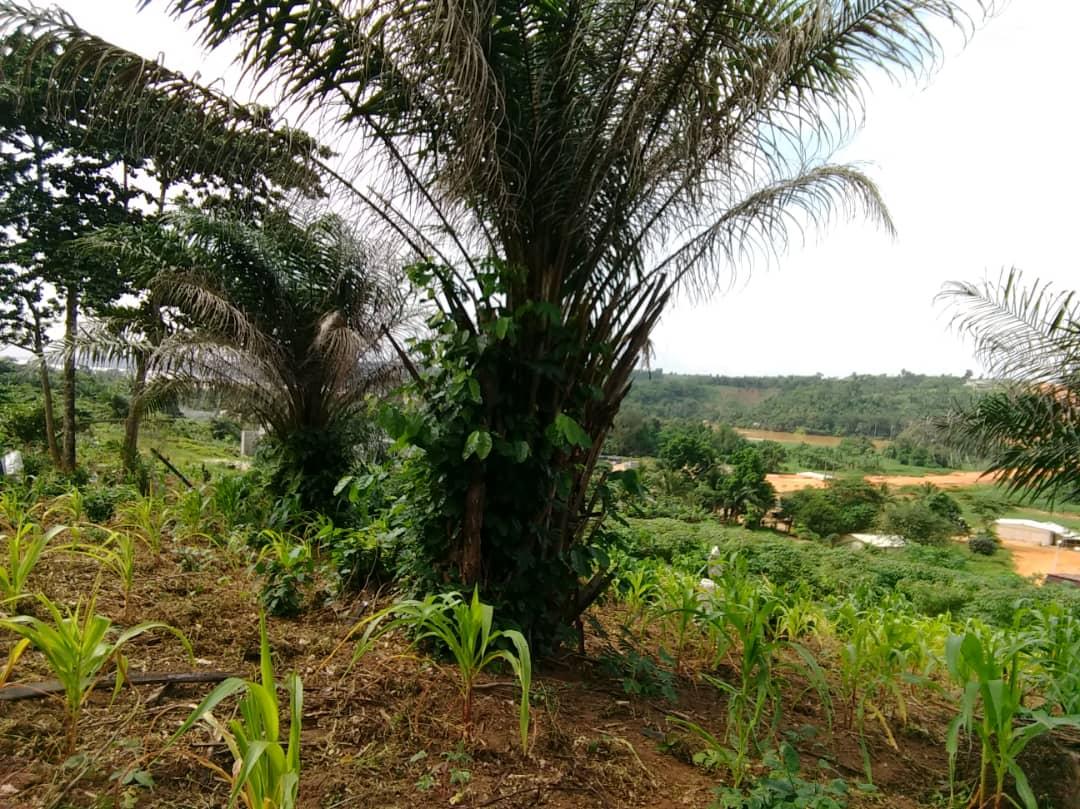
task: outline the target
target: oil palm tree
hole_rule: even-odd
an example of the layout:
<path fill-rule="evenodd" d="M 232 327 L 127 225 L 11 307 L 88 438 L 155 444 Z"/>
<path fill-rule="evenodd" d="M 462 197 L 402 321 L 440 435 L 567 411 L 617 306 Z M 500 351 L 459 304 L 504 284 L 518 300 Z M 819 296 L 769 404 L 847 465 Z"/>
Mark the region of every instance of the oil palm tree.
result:
<path fill-rule="evenodd" d="M 945 430 L 962 448 L 990 458 L 990 471 L 998 473 L 1009 490 L 1035 497 L 1071 500 L 1080 498 L 1080 299 L 1075 291 L 1062 291 L 1043 281 L 1025 282 L 1022 272 L 1014 268 L 982 283 L 950 282 L 938 296 L 953 309 L 953 327 L 973 341 L 976 353 L 988 373 L 999 378 L 1001 385 L 953 415 Z"/>
<path fill-rule="evenodd" d="M 305 222 L 278 211 L 256 224 L 218 213 L 183 208 L 139 229 L 108 229 L 83 242 L 83 249 L 110 252 L 143 264 L 143 271 L 152 274 L 150 299 L 170 333 L 152 343 L 124 331 L 112 344 L 101 333 L 90 341 L 91 351 L 133 356 L 144 364 L 148 384 L 136 405 L 143 408 L 178 392 L 204 388 L 220 392 L 232 408 L 265 426 L 279 457 L 274 483 L 280 493 L 296 486 L 306 507 L 325 506 L 338 479 L 348 470 L 365 439 L 363 414 L 370 396 L 382 395 L 400 380 L 400 364 L 390 342 L 408 326 L 410 303 L 393 253 L 361 240 L 340 217 L 328 215 Z"/>
<path fill-rule="evenodd" d="M 969 20 L 951 0 L 564 0 L 485 0 L 481 3 L 399 3 L 388 0 L 164 0 L 201 32 L 203 45 L 239 47 L 239 61 L 254 78 L 276 85 L 285 101 L 345 133 L 359 133 L 383 159 L 383 169 L 366 187 L 339 172 L 338 178 L 417 254 L 415 280 L 428 287 L 442 311 L 438 343 L 415 385 L 426 429 L 410 418 L 403 436 L 423 448 L 429 482 L 417 490 L 435 502 L 422 521 L 434 571 L 487 587 L 528 628 L 547 633 L 575 618 L 604 589 L 612 574 L 592 547 L 605 515 L 592 477 L 603 442 L 631 382 L 633 368 L 667 303 L 678 291 L 704 296 L 724 287 L 735 269 L 779 252 L 791 235 L 841 216 L 867 215 L 891 231 L 891 222 L 874 183 L 855 166 L 830 164 L 831 146 L 855 127 L 870 74 L 917 74 L 937 60 L 939 21 L 967 29 Z M 149 62 L 144 70 L 109 71 L 108 64 L 134 64 L 71 26 L 31 11 L 8 12 L 0 17 L 36 31 L 43 42 L 65 42 L 72 70 L 91 63 L 110 80 L 103 96 L 196 92 Z"/>

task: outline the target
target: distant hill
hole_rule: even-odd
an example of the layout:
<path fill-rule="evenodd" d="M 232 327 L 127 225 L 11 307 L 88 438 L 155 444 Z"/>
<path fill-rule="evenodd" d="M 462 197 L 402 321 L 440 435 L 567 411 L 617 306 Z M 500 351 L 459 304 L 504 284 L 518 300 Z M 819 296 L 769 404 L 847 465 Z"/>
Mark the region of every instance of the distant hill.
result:
<path fill-rule="evenodd" d="M 899 375 L 854 375 L 841 379 L 816 376 L 736 377 L 674 374 L 658 370 L 637 373 L 624 407 L 649 418 L 707 420 L 739 426 L 782 431 L 802 430 L 811 434 L 892 438 L 912 424 L 944 416 L 951 408 L 969 401 L 976 395 L 976 382 L 968 376 L 929 376 L 904 372 Z"/>

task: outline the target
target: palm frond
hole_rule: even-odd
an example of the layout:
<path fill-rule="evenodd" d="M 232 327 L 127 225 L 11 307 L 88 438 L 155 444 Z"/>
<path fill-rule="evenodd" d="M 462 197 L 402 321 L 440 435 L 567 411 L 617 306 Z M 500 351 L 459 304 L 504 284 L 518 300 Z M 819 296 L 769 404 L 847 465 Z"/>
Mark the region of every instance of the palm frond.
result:
<path fill-rule="evenodd" d="M 976 454 L 989 455 L 992 461 L 989 471 L 998 473 L 1010 492 L 1034 499 L 1046 497 L 1052 502 L 1080 499 L 1080 398 L 1075 391 L 1053 391 L 1021 385 L 984 395 L 970 410 L 955 414 L 946 428 L 949 436 L 959 447 Z"/>
<path fill-rule="evenodd" d="M 110 43 L 85 31 L 63 10 L 0 0 L 0 36 L 7 48 L 18 47 L 21 56 L 18 68 L 3 76 L 23 113 L 75 122 L 113 140 L 138 159 L 151 158 L 175 177 L 217 176 L 229 184 L 255 183 L 265 178 L 283 188 L 296 188 L 309 195 L 319 194 L 321 183 L 315 163 L 329 153 L 304 132 L 273 120 L 268 108 L 239 104 L 222 93 L 189 80 L 181 74 Z M 44 73 L 49 80 L 43 85 L 38 79 Z"/>
<path fill-rule="evenodd" d="M 1056 384 L 1076 384 L 1080 379 L 1080 299 L 1074 291 L 1056 290 L 1051 283 L 1037 280 L 1027 285 L 1020 270 L 1014 268 L 1001 272 L 997 281 L 987 280 L 981 283 L 951 282 L 937 297 L 952 309 L 951 327 L 974 342 L 976 354 L 991 374 L 1035 383 Z"/>

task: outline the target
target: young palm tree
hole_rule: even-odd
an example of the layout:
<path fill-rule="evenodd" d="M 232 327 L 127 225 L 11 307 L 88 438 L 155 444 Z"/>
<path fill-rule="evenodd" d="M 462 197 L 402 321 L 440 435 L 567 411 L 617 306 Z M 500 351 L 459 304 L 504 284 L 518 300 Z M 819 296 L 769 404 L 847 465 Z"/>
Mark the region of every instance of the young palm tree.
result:
<path fill-rule="evenodd" d="M 430 288 L 444 315 L 416 390 L 426 428 L 409 419 L 404 435 L 422 447 L 429 473 L 416 492 L 433 501 L 419 516 L 435 570 L 494 590 L 525 626 L 547 635 L 577 616 L 602 590 L 612 575 L 593 548 L 608 500 L 591 485 L 598 456 L 651 330 L 677 290 L 704 296 L 724 286 L 735 268 L 781 249 L 792 232 L 863 212 L 890 230 L 892 225 L 874 184 L 855 167 L 827 162 L 833 144 L 855 126 L 870 73 L 915 74 L 936 60 L 938 21 L 968 27 L 964 12 L 951 0 L 591 0 L 410 4 L 370 0 L 173 0 L 166 4 L 201 30 L 205 45 L 239 47 L 239 60 L 253 76 L 276 85 L 286 101 L 344 130 L 359 132 L 385 159 L 374 190 L 341 178 L 418 256 L 416 279 Z M 25 11 L 7 15 L 47 40 L 68 42 L 73 67 L 116 63 L 120 58 L 69 26 Z M 153 69 L 109 72 L 109 95 L 194 92 Z"/>
<path fill-rule="evenodd" d="M 133 352 L 145 362 L 148 385 L 138 404 L 145 408 L 160 396 L 197 388 L 219 390 L 233 407 L 264 425 L 280 454 L 276 485 L 280 492 L 297 485 L 306 507 L 329 503 L 334 485 L 350 466 L 364 437 L 361 418 L 369 396 L 382 394 L 400 380 L 400 365 L 390 343 L 408 322 L 409 304 L 393 254 L 358 239 L 341 219 L 332 215 L 301 223 L 284 213 L 273 214 L 257 225 L 223 215 L 188 209 L 162 216 L 160 225 L 146 225 L 133 234 L 130 229 L 105 231 L 85 243 L 85 248 L 125 255 L 140 252 L 145 263 L 159 267 L 151 282 L 152 302 L 163 313 L 171 334 L 153 346 L 121 339 L 116 350 L 132 352 L 132 344 L 146 349 Z M 107 342 L 99 340 L 97 351 L 106 350 Z"/>
<path fill-rule="evenodd" d="M 1002 386 L 982 396 L 971 406 L 954 414 L 946 430 L 966 450 L 990 457 L 990 471 L 999 473 L 1011 491 L 1068 500 L 1080 498 L 1080 298 L 1075 291 L 1058 291 L 1048 282 L 1025 283 L 1022 273 L 1014 268 L 1002 273 L 996 282 L 973 283 L 951 282 L 938 296 L 954 309 L 953 327 L 974 341 L 975 351 L 988 373 L 1001 378 Z"/>

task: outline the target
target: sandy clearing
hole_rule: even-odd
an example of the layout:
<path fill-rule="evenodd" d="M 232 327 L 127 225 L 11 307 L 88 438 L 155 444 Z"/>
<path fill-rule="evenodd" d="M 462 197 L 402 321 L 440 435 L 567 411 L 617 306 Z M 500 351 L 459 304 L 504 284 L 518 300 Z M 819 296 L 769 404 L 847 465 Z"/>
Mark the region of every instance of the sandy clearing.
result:
<path fill-rule="evenodd" d="M 825 488 L 826 481 L 812 478 L 802 477 L 795 474 L 768 474 L 766 477 L 767 481 L 772 484 L 775 490 L 779 493 L 787 493 L 809 488 Z"/>
<path fill-rule="evenodd" d="M 981 483 L 989 484 L 994 482 L 997 475 L 978 471 L 956 471 L 948 473 L 921 476 L 907 475 L 871 475 L 864 477 L 868 482 L 876 484 L 886 484 L 899 487 L 931 483 L 940 488 L 960 488 L 967 487 Z"/>
<path fill-rule="evenodd" d="M 865 480 L 876 485 L 884 483 L 896 487 L 919 485 L 930 483 L 940 488 L 962 488 L 981 483 L 992 483 L 995 476 L 976 471 L 956 471 L 948 473 L 922 476 L 906 475 L 869 475 L 864 477 Z M 808 488 L 822 488 L 826 486 L 826 481 L 804 477 L 794 474 L 768 474 L 767 479 L 774 487 L 778 493 L 786 493 Z"/>
<path fill-rule="evenodd" d="M 1002 545 L 1010 551 L 1014 568 L 1019 575 L 1044 577 L 1047 573 L 1063 573 L 1080 574 L 1080 551 L 1059 546 L 1051 547 L 1033 546 L 1022 543 L 1002 541 Z"/>

